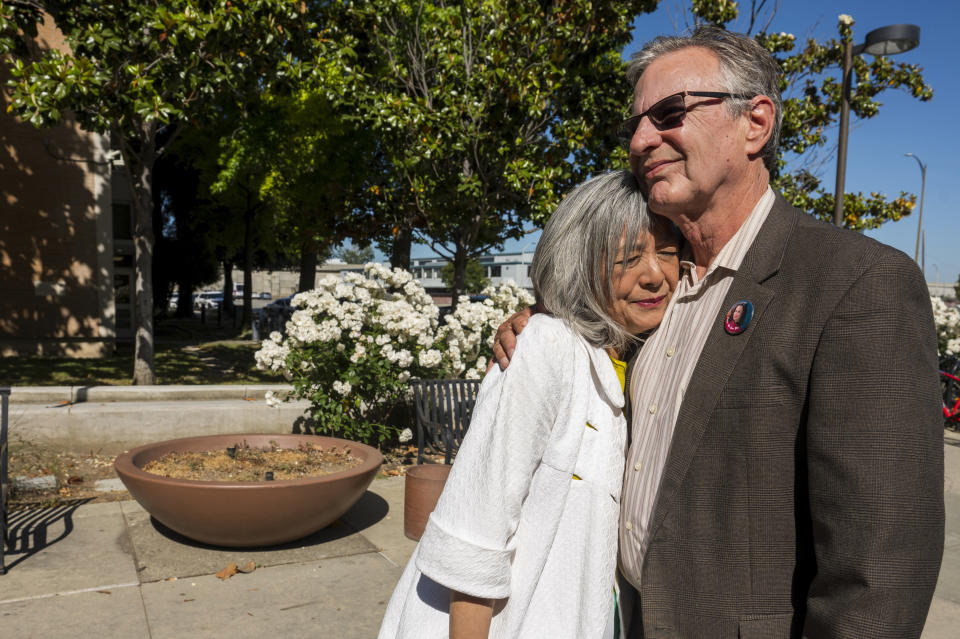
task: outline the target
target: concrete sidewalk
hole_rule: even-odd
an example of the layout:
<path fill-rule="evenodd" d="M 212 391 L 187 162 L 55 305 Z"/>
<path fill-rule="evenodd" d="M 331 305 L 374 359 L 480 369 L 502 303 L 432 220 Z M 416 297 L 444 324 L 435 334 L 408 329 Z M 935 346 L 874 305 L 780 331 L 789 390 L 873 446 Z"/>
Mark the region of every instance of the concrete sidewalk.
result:
<path fill-rule="evenodd" d="M 375 636 L 388 599 L 415 544 L 403 536 L 403 477 L 376 479 L 364 497 L 340 521 L 311 537 L 277 548 L 241 551 L 208 547 L 189 541 L 155 523 L 134 501 L 12 512 L 13 550 L 5 557 L 9 573 L 0 577 L 0 635 L 6 639 L 81 637 L 88 639 L 258 638 L 267 636 L 371 639 Z M 952 639 L 960 626 L 960 434 L 945 433 L 947 531 L 945 553 L 937 589 L 923 639 Z M 241 565 L 255 560 L 256 571 L 222 580 L 214 575 L 230 563 Z"/>
<path fill-rule="evenodd" d="M 403 477 L 376 479 L 361 501 L 336 523 L 313 536 L 283 546 L 259 550 L 235 550 L 209 547 L 192 542 L 154 522 L 134 500 L 12 513 L 13 550 L 6 555 L 7 574 L 0 577 L 0 636 L 9 639 L 83 637 L 90 639 L 142 639 L 304 637 L 375 638 L 387 601 L 415 545 L 403 535 Z M 239 566 L 256 561 L 256 571 L 222 580 L 214 575 L 232 562 Z"/>

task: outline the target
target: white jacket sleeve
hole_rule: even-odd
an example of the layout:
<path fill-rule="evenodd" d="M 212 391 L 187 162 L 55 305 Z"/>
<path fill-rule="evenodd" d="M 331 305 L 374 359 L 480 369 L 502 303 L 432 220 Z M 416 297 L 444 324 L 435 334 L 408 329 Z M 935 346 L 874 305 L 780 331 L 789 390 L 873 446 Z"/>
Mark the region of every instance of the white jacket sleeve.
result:
<path fill-rule="evenodd" d="M 449 588 L 478 597 L 503 598 L 510 595 L 512 540 L 520 519 L 521 508 L 558 418 L 566 413 L 572 391 L 573 367 L 586 364 L 576 351 L 584 349 L 575 336 L 556 319 L 535 316 L 519 337 L 517 349 L 505 373 L 494 367 L 483 381 L 468 432 L 459 451 L 440 500 L 429 520 L 418 550 L 417 566 L 425 575 Z"/>

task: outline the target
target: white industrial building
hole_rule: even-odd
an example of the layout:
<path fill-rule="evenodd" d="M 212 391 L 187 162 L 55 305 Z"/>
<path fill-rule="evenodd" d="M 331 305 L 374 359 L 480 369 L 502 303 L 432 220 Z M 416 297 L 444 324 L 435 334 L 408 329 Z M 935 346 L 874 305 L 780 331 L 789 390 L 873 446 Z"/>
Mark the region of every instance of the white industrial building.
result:
<path fill-rule="evenodd" d="M 519 253 L 509 253 L 484 255 L 477 258 L 479 262 L 484 268 L 485 275 L 492 285 L 498 285 L 505 281 L 510 280 L 527 289 L 532 290 L 532 282 L 529 275 L 531 262 L 533 257 L 533 251 L 526 251 Z M 427 290 L 435 290 L 445 288 L 440 275 L 442 268 L 448 263 L 447 259 L 438 256 L 411 258 L 411 272 Z"/>

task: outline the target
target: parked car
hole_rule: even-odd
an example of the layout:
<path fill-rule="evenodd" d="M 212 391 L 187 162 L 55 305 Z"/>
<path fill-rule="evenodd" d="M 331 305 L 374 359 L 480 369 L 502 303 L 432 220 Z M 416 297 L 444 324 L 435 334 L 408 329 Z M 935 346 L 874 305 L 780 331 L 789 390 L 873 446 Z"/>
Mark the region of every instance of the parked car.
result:
<path fill-rule="evenodd" d="M 194 299 L 194 310 L 207 309 L 215 309 L 223 305 L 223 293 L 219 291 L 204 291 L 196 295 Z"/>
<path fill-rule="evenodd" d="M 291 308 L 291 302 L 293 295 L 290 296 L 279 298 L 264 306 L 263 309 L 266 310 L 283 310 Z"/>
<path fill-rule="evenodd" d="M 273 298 L 270 292 L 266 292 L 261 292 L 259 296 L 261 300 L 262 299 L 269 300 Z"/>
<path fill-rule="evenodd" d="M 294 310 L 291 306 L 292 295 L 283 298 L 279 298 L 259 309 L 256 316 L 256 321 L 258 325 L 259 334 L 263 336 L 269 335 L 273 331 L 283 331 L 287 321 L 291 316 Z"/>

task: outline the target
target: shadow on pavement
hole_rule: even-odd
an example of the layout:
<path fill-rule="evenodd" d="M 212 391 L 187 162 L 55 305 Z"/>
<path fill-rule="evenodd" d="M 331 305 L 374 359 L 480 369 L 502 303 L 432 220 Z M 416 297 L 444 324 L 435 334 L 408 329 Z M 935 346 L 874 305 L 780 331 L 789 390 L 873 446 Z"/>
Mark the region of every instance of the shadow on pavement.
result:
<path fill-rule="evenodd" d="M 91 501 L 91 499 L 78 499 L 51 507 L 18 509 L 9 513 L 8 528 L 9 544 L 4 556 L 21 555 L 5 566 L 8 571 L 40 551 L 53 545 L 69 536 L 74 529 L 73 514 L 81 506 Z M 62 530 L 54 537 L 50 537 L 50 531 L 55 525 Z"/>

